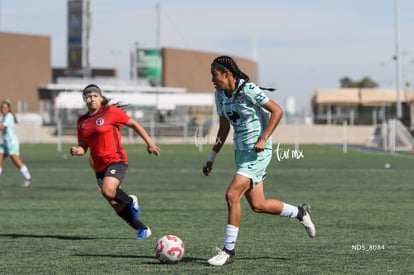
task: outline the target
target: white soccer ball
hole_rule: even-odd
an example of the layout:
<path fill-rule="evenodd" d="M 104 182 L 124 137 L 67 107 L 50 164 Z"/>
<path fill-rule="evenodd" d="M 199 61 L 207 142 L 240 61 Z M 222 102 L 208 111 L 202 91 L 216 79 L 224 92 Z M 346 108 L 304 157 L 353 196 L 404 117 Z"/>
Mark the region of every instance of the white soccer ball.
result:
<path fill-rule="evenodd" d="M 183 241 L 178 237 L 174 235 L 165 235 L 158 240 L 154 249 L 155 251 L 156 257 L 161 263 L 166 264 L 175 264 L 179 262 L 183 258 L 185 251 L 185 247 Z"/>

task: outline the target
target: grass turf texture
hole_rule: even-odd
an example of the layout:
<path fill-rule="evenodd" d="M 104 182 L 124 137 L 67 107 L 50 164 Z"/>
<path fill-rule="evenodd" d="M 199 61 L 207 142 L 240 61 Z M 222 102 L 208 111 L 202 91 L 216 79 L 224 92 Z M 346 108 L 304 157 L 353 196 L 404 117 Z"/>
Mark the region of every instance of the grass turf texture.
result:
<path fill-rule="evenodd" d="M 97 190 L 94 174 L 88 165 L 88 158 L 63 157 L 69 151 L 69 145 L 63 146 L 64 153 L 56 153 L 56 145 L 23 145 L 21 149 L 23 159 L 30 168 L 33 178 L 33 187 L 22 189 L 23 178 L 8 158 L 5 162 L 0 182 L 0 274 L 387 274 L 409 274 L 413 269 L 412 259 L 414 244 L 414 221 L 412 217 L 414 186 L 413 154 L 395 155 L 350 150 L 344 155 L 339 148 L 318 146 L 302 146 L 303 158 L 298 159 L 290 158 L 279 161 L 274 157 L 269 167 L 265 188 L 266 197 L 279 199 L 295 205 L 306 202 L 311 204 L 317 231 L 317 237 L 311 240 L 296 220 L 252 213 L 243 198 L 243 218 L 236 249 L 237 255 L 235 263 L 221 267 L 208 266 L 206 260 L 215 254 L 213 247 L 222 247 L 227 212 L 224 194 L 234 172 L 232 146 L 226 146 L 217 158 L 211 177 L 203 177 L 200 167 L 210 153 L 208 148 L 201 154 L 194 145 L 162 145 L 160 157 L 147 155 L 144 145 L 126 145 L 130 163 L 123 187 L 127 192 L 138 196 L 143 213 L 142 220 L 152 228 L 153 236 L 147 241 L 135 241 L 135 232 L 116 215 Z M 165 234 L 175 234 L 183 240 L 187 248 L 183 261 L 176 265 L 162 265 L 154 257 L 153 248 L 157 239 Z M 283 150 L 294 150 L 293 146 L 283 145 Z M 384 168 L 385 163 L 389 163 L 392 168 Z"/>

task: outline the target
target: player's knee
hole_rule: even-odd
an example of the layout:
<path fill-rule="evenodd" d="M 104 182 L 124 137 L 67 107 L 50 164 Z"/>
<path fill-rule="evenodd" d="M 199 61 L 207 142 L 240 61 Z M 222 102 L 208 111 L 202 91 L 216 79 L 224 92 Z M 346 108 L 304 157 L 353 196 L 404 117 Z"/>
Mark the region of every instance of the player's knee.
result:
<path fill-rule="evenodd" d="M 227 191 L 225 195 L 225 198 L 228 204 L 231 205 L 240 201 L 240 196 L 234 192 L 231 191 Z"/>
<path fill-rule="evenodd" d="M 101 188 L 101 193 L 105 198 L 109 200 L 113 200 L 115 198 L 116 190 L 112 188 L 104 187 Z"/>
<path fill-rule="evenodd" d="M 257 213 L 262 213 L 264 212 L 264 208 L 263 204 L 259 202 L 260 203 L 256 202 L 250 202 L 250 206 L 251 210 Z"/>

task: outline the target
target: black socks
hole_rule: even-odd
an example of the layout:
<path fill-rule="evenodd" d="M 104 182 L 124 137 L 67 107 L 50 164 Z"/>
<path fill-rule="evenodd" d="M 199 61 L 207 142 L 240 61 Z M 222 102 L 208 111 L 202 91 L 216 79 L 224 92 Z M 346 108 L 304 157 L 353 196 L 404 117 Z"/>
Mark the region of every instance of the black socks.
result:
<path fill-rule="evenodd" d="M 298 208 L 298 212 L 297 219 L 300 221 L 302 221 L 303 217 L 305 213 L 304 209 L 303 208 L 299 206 Z"/>
<path fill-rule="evenodd" d="M 122 189 L 118 188 L 116 192 L 114 200 L 119 203 L 124 205 L 124 207 L 122 211 L 117 213 L 125 222 L 135 229 L 147 229 L 147 228 L 140 220 L 136 220 L 134 219 L 129 206 L 133 201 L 133 199 L 125 193 Z"/>
<path fill-rule="evenodd" d="M 228 254 L 232 256 L 235 256 L 235 250 L 233 249 L 234 250 L 229 250 L 224 247 L 223 250 L 224 251 Z"/>
<path fill-rule="evenodd" d="M 127 195 L 122 189 L 118 188 L 116 191 L 115 197 L 114 200 L 119 203 L 126 205 L 128 205 L 132 203 L 132 198 Z"/>
<path fill-rule="evenodd" d="M 125 206 L 121 212 L 117 212 L 118 216 L 119 216 L 128 224 L 135 229 L 147 229 L 147 227 L 139 220 L 134 220 L 130 210 L 128 206 Z"/>

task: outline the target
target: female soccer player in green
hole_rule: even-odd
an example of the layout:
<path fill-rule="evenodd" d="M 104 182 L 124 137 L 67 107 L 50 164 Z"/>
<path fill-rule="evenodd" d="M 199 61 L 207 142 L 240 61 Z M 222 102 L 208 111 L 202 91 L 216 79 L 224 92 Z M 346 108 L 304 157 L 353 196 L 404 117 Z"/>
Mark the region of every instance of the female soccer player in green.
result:
<path fill-rule="evenodd" d="M 10 101 L 5 100 L 1 102 L 1 112 L 3 116 L 2 122 L 0 124 L 0 131 L 2 131 L 2 138 L 3 142 L 0 146 L 0 176 L 2 173 L 3 160 L 9 155 L 14 164 L 19 170 L 23 176 L 25 180 L 22 187 L 29 187 L 31 184 L 31 175 L 26 165 L 22 161 L 20 157 L 20 146 L 18 138 L 15 131 L 15 124 L 17 123 L 17 119 L 11 109 Z"/>
<path fill-rule="evenodd" d="M 266 169 L 272 159 L 272 145 L 271 136 L 283 115 L 282 109 L 262 91 L 266 89 L 249 82 L 249 77 L 241 71 L 236 63 L 230 56 L 219 56 L 211 64 L 212 81 L 216 89 L 215 96 L 217 111 L 219 118 L 219 127 L 215 143 L 208 159 L 203 166 L 203 173 L 207 176 L 211 173 L 216 155 L 222 147 L 228 135 L 231 125 L 234 130 L 233 140 L 235 152 L 236 172 L 226 192 L 226 199 L 228 207 L 228 218 L 225 233 L 223 250 L 218 249 L 218 254 L 208 260 L 209 265 L 220 266 L 235 261 L 235 246 L 241 221 L 242 213 L 240 201 L 244 194 L 252 210 L 258 213 L 265 213 L 279 215 L 283 217 L 296 218 L 302 223 L 310 237 L 315 237 L 315 227 L 310 218 L 310 208 L 306 203 L 298 207 L 273 199 L 266 199 L 264 194 L 263 181 L 266 175 Z"/>

